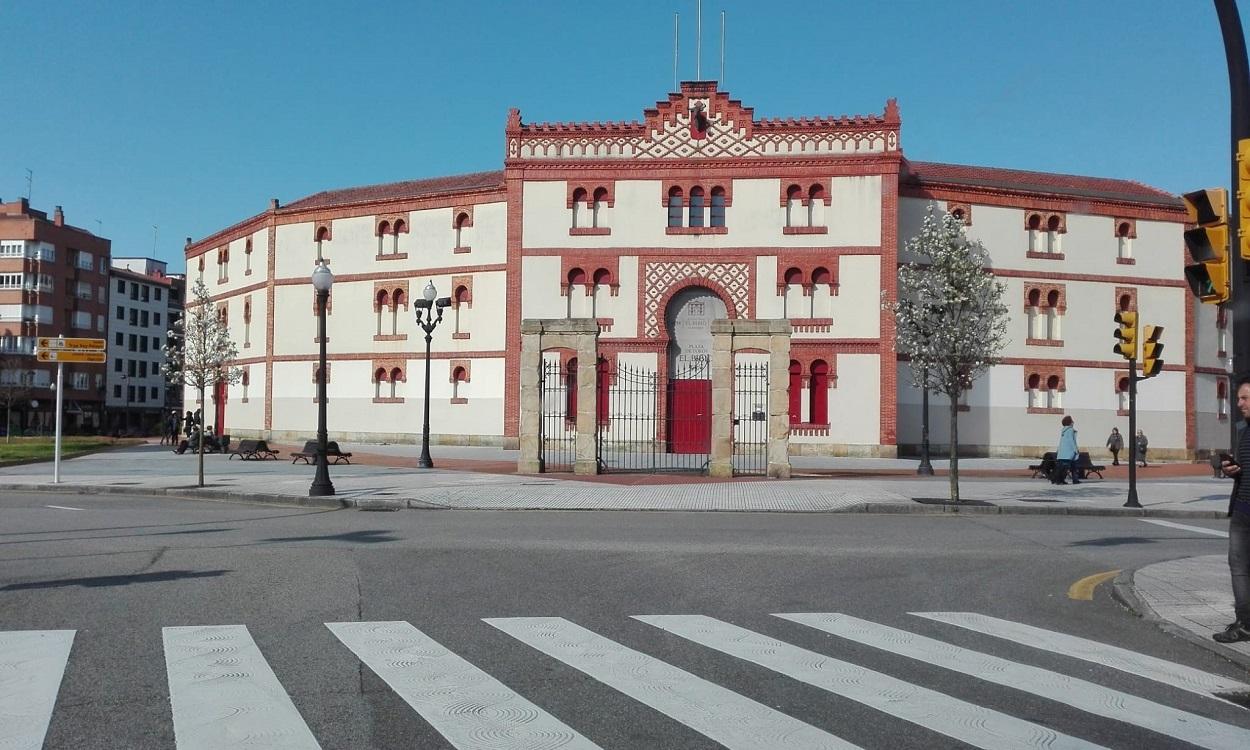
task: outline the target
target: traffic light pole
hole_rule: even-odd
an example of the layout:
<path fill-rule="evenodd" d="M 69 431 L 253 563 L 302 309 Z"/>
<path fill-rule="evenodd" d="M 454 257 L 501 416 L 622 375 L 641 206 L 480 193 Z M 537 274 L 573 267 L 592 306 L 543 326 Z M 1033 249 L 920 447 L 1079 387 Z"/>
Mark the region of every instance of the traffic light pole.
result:
<path fill-rule="evenodd" d="M 1234 196 L 1233 205 L 1239 205 L 1236 192 L 1239 181 L 1238 167 L 1236 159 L 1238 141 L 1250 137 L 1250 66 L 1247 62 L 1246 44 L 1236 0 L 1214 0 L 1224 42 L 1229 77 L 1231 116 L 1230 127 L 1231 183 Z M 1246 277 L 1250 266 L 1237 252 L 1230 252 L 1230 288 L 1233 335 L 1233 382 L 1241 375 L 1250 373 L 1250 278 Z M 1229 212 L 1229 235 L 1235 245 L 1241 220 L 1240 210 Z M 1236 394 L 1229 388 L 1230 414 L 1236 414 Z M 1236 447 L 1234 438 L 1230 449 L 1234 452 Z"/>
<path fill-rule="evenodd" d="M 1127 500 L 1123 507 L 1134 508 L 1142 508 L 1137 495 L 1136 479 L 1137 444 L 1136 415 L 1137 385 L 1138 380 L 1137 371 L 1137 361 L 1129 358 L 1129 447 L 1129 486 Z"/>

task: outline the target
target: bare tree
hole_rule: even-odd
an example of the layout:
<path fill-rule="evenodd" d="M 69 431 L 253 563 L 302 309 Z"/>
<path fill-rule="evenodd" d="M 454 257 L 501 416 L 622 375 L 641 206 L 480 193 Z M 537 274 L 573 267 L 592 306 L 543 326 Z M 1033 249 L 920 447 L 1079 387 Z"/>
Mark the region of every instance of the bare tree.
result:
<path fill-rule="evenodd" d="M 238 357 L 238 347 L 230 338 L 227 324 L 218 313 L 202 280 L 197 280 L 192 291 L 193 300 L 188 303 L 184 314 L 172 323 L 163 352 L 166 359 L 166 371 L 171 382 L 183 384 L 197 391 L 200 403 L 204 405 L 206 391 L 219 383 L 232 384 L 241 380 L 242 370 L 230 364 Z M 205 440 L 203 419 L 198 427 L 200 435 L 197 448 L 198 458 L 198 486 L 204 486 L 203 452 Z"/>
<path fill-rule="evenodd" d="M 7 357 L 0 361 L 0 403 L 4 406 L 5 414 L 6 442 L 11 442 L 12 434 L 12 409 L 14 405 L 28 398 L 32 391 L 29 381 L 26 375 L 28 368 L 27 364 L 21 357 Z"/>
<path fill-rule="evenodd" d="M 997 361 L 998 354 L 1007 343 L 1008 310 L 1002 299 L 1006 286 L 991 274 L 989 253 L 981 242 L 967 239 L 962 220 L 930 207 L 919 232 L 905 247 L 922 260 L 899 267 L 898 301 L 892 306 L 897 326 L 896 350 L 909 356 L 914 385 L 949 397 L 950 419 L 950 501 L 959 503 L 958 466 L 958 408 L 961 395 L 971 389 L 974 381 Z"/>

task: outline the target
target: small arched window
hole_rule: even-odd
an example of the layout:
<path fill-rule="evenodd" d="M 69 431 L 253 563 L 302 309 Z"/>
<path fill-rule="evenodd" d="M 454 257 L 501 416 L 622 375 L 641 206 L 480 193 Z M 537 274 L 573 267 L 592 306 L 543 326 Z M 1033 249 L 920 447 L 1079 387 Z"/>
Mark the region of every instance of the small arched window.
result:
<path fill-rule="evenodd" d="M 453 401 L 457 401 L 463 398 L 461 391 L 461 385 L 467 381 L 467 370 L 463 367 L 458 366 L 453 370 L 452 377 L 452 395 Z"/>
<path fill-rule="evenodd" d="M 576 423 L 578 402 L 578 380 L 577 376 L 578 366 L 578 361 L 576 357 L 572 357 L 567 362 L 564 376 L 565 396 L 566 405 L 565 414 L 566 422 Z"/>
<path fill-rule="evenodd" d="M 398 242 L 400 234 L 406 231 L 406 223 L 402 220 L 397 220 L 393 227 L 392 243 L 391 252 L 394 254 L 398 254 Z"/>
<path fill-rule="evenodd" d="M 584 220 L 582 213 L 584 210 L 584 205 L 587 199 L 587 191 L 583 188 L 578 187 L 574 191 L 572 197 L 572 227 L 577 228 L 583 225 Z"/>
<path fill-rule="evenodd" d="M 789 423 L 793 425 L 802 423 L 802 368 L 800 362 L 791 359 L 788 370 L 788 391 Z"/>
<path fill-rule="evenodd" d="M 396 387 L 397 389 L 397 383 L 403 380 L 403 374 L 401 368 L 393 368 L 390 373 L 389 384 L 389 395 L 392 399 L 397 397 Z"/>
<path fill-rule="evenodd" d="M 787 190 L 785 225 L 786 227 L 796 226 L 797 212 L 801 204 L 802 196 L 802 190 L 799 185 L 791 185 Z"/>
<path fill-rule="evenodd" d="M 815 360 L 811 366 L 811 375 L 809 383 L 809 421 L 815 424 L 829 424 L 827 404 L 828 394 L 829 367 L 828 363 L 822 360 Z"/>
<path fill-rule="evenodd" d="M 713 187 L 711 194 L 710 215 L 710 226 L 715 227 L 722 227 L 726 226 L 726 218 L 725 214 L 726 198 L 724 187 Z"/>
<path fill-rule="evenodd" d="M 607 197 L 607 189 L 600 187 L 595 190 L 593 197 L 592 209 L 591 226 L 597 228 L 601 226 L 601 222 L 603 218 L 603 210 L 606 205 Z"/>
<path fill-rule="evenodd" d="M 1041 407 L 1041 402 L 1040 390 L 1041 384 L 1039 374 L 1034 373 L 1029 376 L 1027 381 L 1028 401 L 1029 407 Z"/>
<path fill-rule="evenodd" d="M 383 394 L 383 385 L 387 380 L 387 372 L 384 368 L 379 368 L 374 372 L 375 392 L 375 398 L 381 398 Z"/>
<path fill-rule="evenodd" d="M 817 206 L 818 202 L 823 202 L 824 189 L 820 184 L 815 184 L 810 187 L 808 195 L 807 218 L 807 222 L 808 226 L 817 226 Z"/>
<path fill-rule="evenodd" d="M 705 196 L 702 188 L 697 186 L 690 189 L 689 227 L 704 227 L 704 218 Z"/>
<path fill-rule="evenodd" d="M 460 213 L 457 217 L 455 223 L 455 247 L 460 248 L 464 247 L 463 240 L 463 229 L 468 224 L 469 216 L 467 213 Z"/>
<path fill-rule="evenodd" d="M 681 189 L 677 186 L 670 189 L 668 197 L 668 227 L 681 227 L 683 224 L 683 198 Z"/>
<path fill-rule="evenodd" d="M 1119 311 L 1124 312 L 1131 311 L 1132 301 L 1131 295 L 1126 294 L 1119 297 Z"/>

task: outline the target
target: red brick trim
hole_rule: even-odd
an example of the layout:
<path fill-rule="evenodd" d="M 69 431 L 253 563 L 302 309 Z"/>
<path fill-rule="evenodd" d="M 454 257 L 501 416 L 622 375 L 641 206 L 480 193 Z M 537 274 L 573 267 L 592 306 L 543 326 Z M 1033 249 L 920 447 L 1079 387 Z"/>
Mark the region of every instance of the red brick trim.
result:
<path fill-rule="evenodd" d="M 1061 315 L 1066 313 L 1066 285 L 1062 284 L 1031 282 L 1026 282 L 1023 287 L 1024 297 L 1024 311 L 1031 307 L 1036 307 L 1040 310 L 1048 310 L 1052 307 L 1050 301 L 1052 294 L 1056 296 L 1056 303 L 1054 307 Z M 1035 290 L 1037 294 L 1037 305 L 1031 304 L 1032 297 Z"/>
<path fill-rule="evenodd" d="M 1053 253 L 1038 251 L 1026 251 L 1026 257 L 1030 258 L 1048 260 L 1064 260 L 1067 256 L 1063 253 Z"/>
<path fill-rule="evenodd" d="M 312 225 L 313 231 L 312 233 L 314 242 L 323 241 L 333 241 L 333 235 L 332 229 L 333 225 L 333 220 L 329 218 L 318 218 L 313 220 Z"/>
<path fill-rule="evenodd" d="M 408 253 L 398 253 L 396 254 L 383 254 L 375 256 L 375 260 L 382 261 L 408 259 Z"/>
<path fill-rule="evenodd" d="M 947 201 L 946 211 L 953 216 L 957 216 L 957 212 L 961 212 L 963 225 L 968 226 L 972 226 L 972 204 L 968 202 Z"/>
<path fill-rule="evenodd" d="M 606 236 L 611 235 L 611 228 L 607 227 L 571 227 L 569 230 L 569 236 Z"/>
<path fill-rule="evenodd" d="M 471 334 L 468 332 L 454 332 L 451 337 L 454 340 L 467 340 L 471 338 Z"/>
<path fill-rule="evenodd" d="M 566 208 L 572 210 L 574 201 L 572 196 L 579 188 L 586 192 L 585 202 L 586 208 L 593 208 L 595 193 L 600 190 L 606 191 L 604 198 L 606 206 L 610 208 L 614 207 L 615 197 L 615 180 L 608 179 L 606 180 L 597 178 L 589 181 L 567 181 L 566 186 Z"/>
<path fill-rule="evenodd" d="M 898 415 L 898 384 L 895 317 L 887 311 L 898 299 L 897 270 L 899 264 L 898 249 L 899 163 L 890 164 L 892 172 L 881 176 L 881 264 L 880 271 L 882 304 L 878 309 L 880 325 L 878 357 L 880 378 L 879 431 L 881 445 L 897 445 Z M 887 105 L 887 115 L 892 109 L 897 114 L 897 104 Z"/>
<path fill-rule="evenodd" d="M 405 334 L 375 334 L 372 338 L 373 341 L 403 341 L 407 340 L 408 336 L 405 332 Z"/>
<path fill-rule="evenodd" d="M 830 424 L 802 423 L 789 424 L 789 429 L 792 436 L 828 436 L 830 429 Z"/>
<path fill-rule="evenodd" d="M 471 360 L 465 359 L 451 359 L 449 362 L 448 374 L 449 372 L 449 383 L 455 383 L 454 375 L 457 368 L 463 368 L 465 372 L 465 378 L 462 382 L 466 383 L 471 382 Z"/>
<path fill-rule="evenodd" d="M 1114 217 L 1112 223 L 1113 236 L 1117 238 L 1123 236 L 1130 239 L 1137 239 L 1136 224 L 1136 218 Z M 1120 230 L 1122 226 L 1127 224 L 1127 232 L 1122 235 Z"/>
<path fill-rule="evenodd" d="M 798 198 L 801 205 L 806 207 L 810 204 L 811 191 L 814 186 L 819 188 L 819 200 L 826 206 L 831 206 L 831 199 L 830 186 L 824 181 L 813 181 L 809 178 L 780 178 L 780 196 L 779 205 L 784 208 L 789 203 L 789 193 L 792 187 L 799 187 Z"/>
<path fill-rule="evenodd" d="M 728 235 L 728 227 L 724 226 L 710 227 L 712 226 L 694 227 L 670 227 L 665 227 L 667 235 L 691 235 L 696 236 L 708 234 L 713 235 Z"/>
<path fill-rule="evenodd" d="M 1120 393 L 1126 391 L 1128 386 L 1127 381 L 1130 376 L 1129 370 L 1115 370 L 1113 373 L 1113 392 L 1118 395 Z M 1121 389 L 1121 380 L 1125 381 L 1125 387 Z"/>
<path fill-rule="evenodd" d="M 393 311 L 397 310 L 397 305 L 402 305 L 405 311 L 409 311 L 410 291 L 410 280 L 406 278 L 375 281 L 373 287 L 373 309 L 376 313 L 384 306 L 388 307 Z"/>
<path fill-rule="evenodd" d="M 1136 265 L 1136 259 L 1131 257 L 1126 258 L 1124 257 L 1116 257 L 1116 263 L 1122 265 Z"/>
<path fill-rule="evenodd" d="M 310 363 L 311 365 L 311 382 L 315 384 L 318 382 L 318 361 L 314 361 Z M 332 366 L 333 362 L 327 359 L 326 368 L 326 385 L 330 384 L 332 381 Z"/>
<path fill-rule="evenodd" d="M 1161 278 L 1118 276 L 1056 272 L 1048 272 L 1032 270 L 1000 269 L 996 268 L 991 270 L 996 277 L 1007 278 L 1030 278 L 1051 279 L 1064 282 L 1084 281 L 1117 284 L 1129 283 L 1140 286 L 1170 287 L 1188 289 L 1187 283 L 1183 280 Z"/>
<path fill-rule="evenodd" d="M 459 304 L 456 294 L 457 290 L 463 287 L 466 292 L 465 303 L 468 308 L 472 309 L 473 281 L 473 275 L 457 275 L 451 277 L 451 287 L 449 295 L 452 301 L 452 307 L 457 307 Z"/>
<path fill-rule="evenodd" d="M 375 220 L 375 236 L 406 234 L 410 233 L 409 213 L 394 213 L 392 214 L 378 215 Z M 385 224 L 385 230 L 382 228 Z"/>
<path fill-rule="evenodd" d="M 570 287 L 570 275 L 575 270 L 581 270 L 584 275 L 584 281 L 579 283 L 584 286 L 584 291 L 587 296 L 591 294 L 597 277 L 601 277 L 605 273 L 611 296 L 619 296 L 619 255 L 606 255 L 598 253 L 586 253 L 584 250 L 580 253 L 561 254 L 560 294 L 568 296 Z"/>
<path fill-rule="evenodd" d="M 452 208 L 451 219 L 451 227 L 453 230 L 457 228 L 457 222 L 462 215 L 466 217 L 464 224 L 459 225 L 463 228 L 469 228 L 474 226 L 473 222 L 474 218 L 474 205 L 458 205 Z"/>
<path fill-rule="evenodd" d="M 828 233 L 828 226 L 786 226 L 782 227 L 783 235 L 822 235 Z"/>
<path fill-rule="evenodd" d="M 1050 227 L 1052 219 L 1056 220 L 1056 231 L 1061 234 L 1066 233 L 1066 213 L 1037 208 L 1024 210 L 1024 223 L 1023 228 L 1027 230 L 1034 229 L 1041 232 L 1051 231 Z M 1037 227 L 1032 226 L 1034 217 L 1038 218 Z"/>
<path fill-rule="evenodd" d="M 380 404 L 401 404 L 405 403 L 405 399 L 402 397 L 374 397 L 371 403 Z"/>
<path fill-rule="evenodd" d="M 1061 347 L 1064 345 L 1063 340 L 1043 339 L 1027 338 L 1025 343 L 1029 346 L 1038 346 Z"/>
<path fill-rule="evenodd" d="M 1134 287 L 1116 286 L 1113 299 L 1113 312 L 1128 311 L 1138 311 L 1138 290 Z M 1121 308 L 1121 300 L 1125 297 L 1129 297 L 1128 308 Z"/>
<path fill-rule="evenodd" d="M 1023 387 L 1026 391 L 1030 390 L 1030 380 L 1035 374 L 1038 378 L 1038 390 L 1050 390 L 1047 386 L 1049 381 L 1053 377 L 1058 377 L 1058 390 L 1062 392 L 1066 391 L 1066 367 L 1061 364 L 1048 363 L 1044 364 L 1038 364 L 1031 367 L 1026 367 L 1024 371 Z"/>
<path fill-rule="evenodd" d="M 391 382 L 391 377 L 394 370 L 398 369 L 400 372 L 400 376 L 396 382 L 406 382 L 406 359 L 391 357 L 389 358 L 373 358 L 370 376 L 370 382 L 378 382 L 377 376 L 378 370 L 384 370 L 386 377 L 382 382 Z"/>
<path fill-rule="evenodd" d="M 1065 410 L 1060 408 L 1038 407 L 1027 407 L 1027 414 L 1038 414 L 1061 415 L 1066 414 Z"/>
<path fill-rule="evenodd" d="M 836 259 L 792 251 L 776 254 L 778 262 L 777 289 L 779 295 L 784 294 L 787 285 L 785 276 L 792 269 L 797 269 L 800 273 L 804 296 L 810 296 L 816 284 L 828 285 L 831 296 L 837 296 L 840 285 L 838 276 L 840 263 Z M 827 273 L 827 278 L 819 283 L 815 281 L 817 276 L 825 276 Z"/>

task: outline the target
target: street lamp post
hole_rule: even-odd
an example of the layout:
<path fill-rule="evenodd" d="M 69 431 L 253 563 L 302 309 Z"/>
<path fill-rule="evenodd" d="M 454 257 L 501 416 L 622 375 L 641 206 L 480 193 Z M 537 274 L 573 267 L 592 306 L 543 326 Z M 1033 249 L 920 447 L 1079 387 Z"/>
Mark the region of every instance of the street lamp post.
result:
<path fill-rule="evenodd" d="M 431 353 L 432 332 L 442 320 L 445 308 L 451 304 L 450 297 L 437 298 L 437 290 L 430 280 L 423 291 L 421 299 L 414 300 L 417 325 L 425 332 L 426 353 L 425 360 L 424 411 L 422 439 L 422 449 L 418 465 L 422 468 L 434 468 L 429 448 Z"/>
<path fill-rule="evenodd" d="M 316 291 L 318 313 L 319 366 L 317 387 L 318 407 L 318 419 L 316 469 L 315 476 L 309 490 L 309 496 L 332 496 L 336 492 L 328 474 L 326 411 L 326 343 L 327 339 L 326 324 L 326 308 L 333 281 L 333 274 L 323 260 L 316 266 L 310 278 Z"/>

